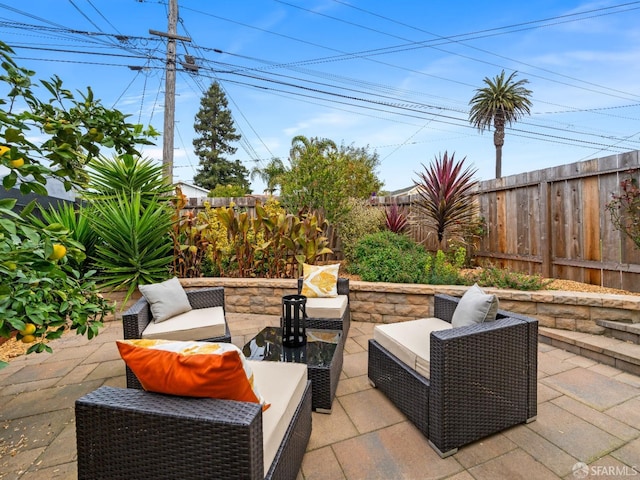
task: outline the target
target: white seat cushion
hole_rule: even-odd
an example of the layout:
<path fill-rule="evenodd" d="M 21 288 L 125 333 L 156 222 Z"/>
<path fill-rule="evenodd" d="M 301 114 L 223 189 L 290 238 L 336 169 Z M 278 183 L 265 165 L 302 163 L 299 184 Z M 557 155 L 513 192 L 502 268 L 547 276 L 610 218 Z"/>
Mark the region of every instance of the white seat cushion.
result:
<path fill-rule="evenodd" d="M 451 329 L 452 325 L 445 321 L 434 317 L 375 326 L 373 336 L 374 340 L 404 363 L 410 368 L 426 378 L 430 378 L 430 332 Z"/>
<path fill-rule="evenodd" d="M 347 295 L 339 295 L 335 297 L 329 297 L 319 298 L 313 297 L 307 298 L 306 305 L 306 315 L 311 318 L 330 318 L 341 319 L 348 305 L 348 299 Z"/>
<path fill-rule="evenodd" d="M 226 332 L 226 325 L 223 307 L 219 306 L 199 309 L 194 309 L 170 318 L 160 323 L 150 322 L 142 333 L 142 339 L 159 339 L 185 341 L 209 339 L 224 336 Z"/>
<path fill-rule="evenodd" d="M 307 368 L 306 364 L 282 362 L 258 361 L 247 360 L 254 374 L 254 381 L 257 388 L 270 406 L 263 414 L 263 442 L 264 470 L 265 476 L 273 461 L 283 439 L 287 429 L 303 396 L 307 380 Z"/>

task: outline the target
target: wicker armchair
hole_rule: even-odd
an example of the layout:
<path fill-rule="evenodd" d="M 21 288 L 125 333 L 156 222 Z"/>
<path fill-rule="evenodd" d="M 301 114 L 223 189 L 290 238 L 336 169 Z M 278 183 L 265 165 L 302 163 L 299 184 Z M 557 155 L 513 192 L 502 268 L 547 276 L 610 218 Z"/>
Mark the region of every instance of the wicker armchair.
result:
<path fill-rule="evenodd" d="M 409 367 L 374 340 L 369 340 L 368 376 L 371 383 L 385 394 L 427 438 L 430 444 L 441 457 L 452 455 L 462 446 L 517 424 L 533 421 L 537 414 L 537 342 L 538 322 L 533 319 L 499 309 L 496 321 L 433 332 L 430 336 L 430 379 L 425 378 Z M 434 316 L 450 323 L 459 298 L 437 294 L 434 299 Z"/>
<path fill-rule="evenodd" d="M 149 303 L 142 297 L 124 313 L 122 318 L 124 339 L 137 339 L 142 338 L 142 334 L 147 326 L 153 319 Z M 197 309 L 221 306 L 224 310 L 225 303 L 224 294 L 224 287 L 213 287 L 189 291 L 185 292 L 193 309 Z M 195 338 L 189 340 L 193 340 L 231 343 L 231 336 L 228 325 L 225 318 L 225 335 L 214 338 Z M 127 387 L 141 389 L 142 387 L 137 378 L 127 366 L 126 369 Z"/>
<path fill-rule="evenodd" d="M 337 285 L 337 291 L 338 295 L 345 295 L 347 298 L 347 303 L 345 311 L 340 318 L 329 318 L 307 317 L 306 322 L 307 328 L 316 329 L 321 329 L 342 330 L 345 339 L 350 326 L 349 283 L 349 279 L 345 278 L 338 278 Z M 298 294 L 302 293 L 303 279 L 299 277 L 297 286 L 298 288 Z"/>
<path fill-rule="evenodd" d="M 268 472 L 264 472 L 262 433 L 262 412 L 260 404 L 217 399 L 177 397 L 132 389 L 124 389 L 104 386 L 78 399 L 75 404 L 78 478 L 90 480 L 183 479 L 295 479 L 299 472 L 311 431 L 311 383 L 307 381 L 305 390 Z"/>

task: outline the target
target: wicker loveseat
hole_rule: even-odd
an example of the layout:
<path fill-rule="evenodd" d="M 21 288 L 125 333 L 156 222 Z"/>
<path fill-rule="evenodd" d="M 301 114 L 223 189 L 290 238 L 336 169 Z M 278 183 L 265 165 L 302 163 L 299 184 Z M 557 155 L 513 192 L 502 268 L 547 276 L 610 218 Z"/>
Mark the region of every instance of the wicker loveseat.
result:
<path fill-rule="evenodd" d="M 345 278 L 337 278 L 337 298 L 307 298 L 306 309 L 307 313 L 306 326 L 313 329 L 322 329 L 341 330 L 346 338 L 350 325 L 349 284 L 349 279 Z M 303 285 L 303 278 L 298 278 L 298 294 L 301 293 Z"/>
<path fill-rule="evenodd" d="M 306 365 L 281 362 L 251 362 L 256 380 L 271 406 L 263 412 L 260 404 L 242 401 L 184 397 L 154 393 L 136 389 L 127 389 L 104 386 L 78 399 L 75 405 L 78 478 L 82 480 L 205 479 L 294 479 L 298 476 L 311 433 L 311 382 L 307 380 Z"/>
<path fill-rule="evenodd" d="M 382 346 L 374 339 L 369 341 L 368 375 L 371 383 L 386 395 L 428 439 L 431 446 L 443 457 L 453 454 L 462 446 L 517 424 L 533 421 L 537 414 L 537 341 L 538 323 L 534 319 L 499 309 L 495 321 L 430 332 L 429 378 L 420 374 Z M 434 316 L 450 323 L 459 298 L 438 294 L 434 298 Z"/>

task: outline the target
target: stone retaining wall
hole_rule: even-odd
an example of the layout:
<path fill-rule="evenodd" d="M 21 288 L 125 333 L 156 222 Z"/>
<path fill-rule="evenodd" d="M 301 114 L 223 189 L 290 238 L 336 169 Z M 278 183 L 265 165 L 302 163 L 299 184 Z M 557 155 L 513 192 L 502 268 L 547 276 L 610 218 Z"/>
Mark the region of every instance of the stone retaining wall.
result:
<path fill-rule="evenodd" d="M 601 294 L 547 290 L 531 292 L 485 288 L 487 292 L 494 293 L 499 297 L 501 309 L 512 311 L 537 318 L 541 326 L 590 333 L 603 333 L 603 328 L 594 323 L 600 319 L 640 324 L 640 296 Z M 444 293 L 460 297 L 468 287 L 413 284 L 397 284 L 350 281 L 350 304 L 353 321 L 391 323 L 424 317 L 433 316 L 433 293 Z M 281 299 L 283 295 L 297 293 L 297 281 L 290 279 L 203 278 L 180 280 L 185 288 L 194 288 L 208 286 L 224 286 L 226 307 L 228 312 L 280 315 Z"/>

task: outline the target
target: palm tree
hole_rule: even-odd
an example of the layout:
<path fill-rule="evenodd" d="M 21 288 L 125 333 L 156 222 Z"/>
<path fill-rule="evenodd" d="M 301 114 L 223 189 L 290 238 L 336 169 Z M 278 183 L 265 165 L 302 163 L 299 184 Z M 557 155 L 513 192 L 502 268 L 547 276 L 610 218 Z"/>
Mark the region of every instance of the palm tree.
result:
<path fill-rule="evenodd" d="M 254 167 L 251 172 L 250 178 L 253 180 L 258 176 L 266 185 L 266 190 L 271 196 L 280 184 L 282 175 L 287 171 L 281 159 L 273 157 L 264 168 Z"/>
<path fill-rule="evenodd" d="M 492 127 L 492 123 L 495 128 L 494 137 L 494 143 L 496 150 L 496 178 L 501 178 L 502 148 L 504 141 L 506 124 L 511 124 L 530 112 L 531 102 L 528 97 L 533 93 L 523 85 L 530 83 L 526 79 L 515 81 L 516 74 L 515 70 L 505 81 L 505 74 L 504 70 L 492 80 L 487 77 L 483 80 L 487 87 L 476 89 L 476 93 L 469 103 L 471 107 L 469 114 L 469 122 L 481 132 Z"/>
<path fill-rule="evenodd" d="M 302 135 L 298 135 L 292 139 L 292 145 L 290 151 L 290 161 L 293 163 L 302 157 L 315 155 L 319 156 L 323 156 L 333 151 L 337 151 L 337 146 L 332 140 L 324 138 L 322 139 L 316 137 L 308 138 Z"/>

